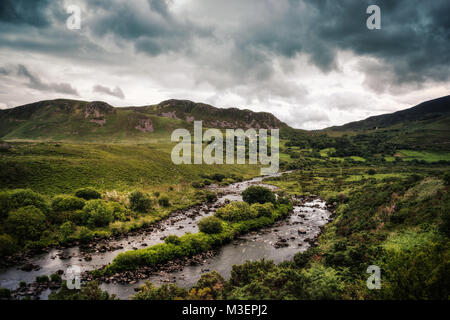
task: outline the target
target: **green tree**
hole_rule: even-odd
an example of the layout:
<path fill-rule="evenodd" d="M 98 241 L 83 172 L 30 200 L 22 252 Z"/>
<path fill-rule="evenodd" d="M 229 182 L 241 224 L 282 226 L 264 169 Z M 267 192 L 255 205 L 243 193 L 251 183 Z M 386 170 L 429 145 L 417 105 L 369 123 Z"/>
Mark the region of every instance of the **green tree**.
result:
<path fill-rule="evenodd" d="M 198 226 L 200 231 L 204 233 L 211 234 L 221 233 L 222 229 L 223 229 L 221 220 L 216 217 L 212 216 L 210 216 L 204 218 L 198 222 Z"/>
<path fill-rule="evenodd" d="M 145 194 L 143 192 L 139 191 L 135 191 L 130 194 L 129 199 L 130 203 L 130 207 L 133 211 L 140 212 L 144 213 L 149 211 L 151 207 L 152 203 L 151 199 Z"/>
<path fill-rule="evenodd" d="M 269 202 L 274 203 L 276 202 L 276 198 L 274 193 L 269 189 L 261 186 L 251 186 L 242 192 L 242 196 L 244 201 L 250 204 L 257 203 L 263 204 Z"/>
<path fill-rule="evenodd" d="M 82 189 L 78 189 L 75 193 L 75 196 L 82 199 L 87 200 L 99 199 L 101 198 L 101 194 L 96 190 L 92 188 L 80 188 Z"/>
<path fill-rule="evenodd" d="M 46 218 L 44 214 L 37 208 L 33 206 L 26 206 L 10 212 L 7 219 L 5 221 L 5 227 L 9 234 L 16 236 L 19 240 L 21 242 L 25 240 L 37 240 L 45 229 L 46 225 Z"/>
<path fill-rule="evenodd" d="M 91 227 L 100 227 L 107 226 L 111 222 L 112 222 L 114 218 L 113 213 L 110 207 L 102 200 L 91 200 L 86 203 L 83 209 L 84 220 L 87 225 Z"/>

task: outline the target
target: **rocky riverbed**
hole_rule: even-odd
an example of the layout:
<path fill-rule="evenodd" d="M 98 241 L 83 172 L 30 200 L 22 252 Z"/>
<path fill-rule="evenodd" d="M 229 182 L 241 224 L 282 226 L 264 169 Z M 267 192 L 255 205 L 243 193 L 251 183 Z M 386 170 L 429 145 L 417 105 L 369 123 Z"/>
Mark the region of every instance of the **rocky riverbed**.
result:
<path fill-rule="evenodd" d="M 295 253 L 301 251 L 314 244 L 322 228 L 331 218 L 333 209 L 314 197 L 297 198 L 293 214 L 287 219 L 277 222 L 274 226 L 242 236 L 218 251 L 211 251 L 194 256 L 175 260 L 153 268 L 142 268 L 136 271 L 118 274 L 102 279 L 102 287 L 122 299 L 127 299 L 139 285 L 148 279 L 156 283 L 175 282 L 182 286 L 192 286 L 199 278 L 202 273 L 215 270 L 227 277 L 233 264 L 239 264 L 248 260 L 265 258 L 279 262 L 292 258 Z M 215 210 L 230 201 L 240 201 L 242 191 L 252 184 L 263 185 L 275 189 L 262 183 L 262 177 L 251 180 L 237 183 L 224 187 L 210 186 L 221 195 L 216 202 L 202 205 L 174 213 L 167 218 L 150 226 L 125 235 L 118 235 L 86 245 L 77 245 L 65 248 L 52 248 L 34 256 L 26 255 L 19 257 L 24 263 L 0 269 L 0 287 L 12 289 L 14 298 L 28 297 L 46 299 L 51 291 L 57 288 L 58 284 L 52 281 L 39 283 L 35 281 L 36 276 L 58 273 L 64 278 L 67 269 L 72 266 L 78 266 L 82 273 L 82 281 L 91 280 L 89 271 L 101 268 L 109 263 L 121 252 L 137 249 L 163 242 L 168 235 L 173 234 L 180 236 L 188 232 L 198 232 L 197 223 L 201 218 L 213 214 Z M 5 263 L 14 263 L 13 260 Z"/>

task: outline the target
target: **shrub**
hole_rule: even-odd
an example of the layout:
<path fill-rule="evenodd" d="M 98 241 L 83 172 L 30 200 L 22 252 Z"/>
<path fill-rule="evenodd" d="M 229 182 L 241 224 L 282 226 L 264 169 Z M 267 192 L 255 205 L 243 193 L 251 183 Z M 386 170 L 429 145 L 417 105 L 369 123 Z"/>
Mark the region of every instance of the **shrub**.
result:
<path fill-rule="evenodd" d="M 145 194 L 140 191 L 135 191 L 130 194 L 129 198 L 130 204 L 130 208 L 134 211 L 141 212 L 143 213 L 148 212 L 151 207 L 152 202 L 150 198 Z"/>
<path fill-rule="evenodd" d="M 444 183 L 447 187 L 448 186 L 450 185 L 450 172 L 446 172 L 443 177 Z"/>
<path fill-rule="evenodd" d="M 135 300 L 165 300 L 184 299 L 187 295 L 187 289 L 181 288 L 174 284 L 164 284 L 160 287 L 153 285 L 150 281 L 146 281 L 144 285 L 140 287 L 140 290 L 130 299 Z"/>
<path fill-rule="evenodd" d="M 114 219 L 112 210 L 106 204 L 103 200 L 91 200 L 86 203 L 83 209 L 83 215 L 84 219 L 83 219 L 86 224 L 92 227 L 100 227 L 107 226 Z"/>
<path fill-rule="evenodd" d="M 9 193 L 5 192 L 0 192 L 0 222 L 7 218 L 9 212 L 12 206 L 11 207 L 11 202 L 10 198 Z"/>
<path fill-rule="evenodd" d="M 101 194 L 97 191 L 95 189 L 91 188 L 87 187 L 89 188 L 83 188 L 79 189 L 75 192 L 75 196 L 82 199 L 87 200 L 99 199 L 101 198 Z"/>
<path fill-rule="evenodd" d="M 7 219 L 5 221 L 5 227 L 8 232 L 12 235 L 16 236 L 20 241 L 27 240 L 37 240 L 45 229 L 46 225 L 45 221 L 46 219 L 44 214 L 37 208 L 33 206 L 27 206 L 10 212 Z"/>
<path fill-rule="evenodd" d="M 29 189 L 18 189 L 10 192 L 10 199 L 11 209 L 14 209 L 31 205 L 41 210 L 45 214 L 49 213 L 49 207 L 47 203 L 43 197 L 39 194 Z"/>
<path fill-rule="evenodd" d="M 50 275 L 50 279 L 51 281 L 56 283 L 60 283 L 62 282 L 62 278 L 61 277 L 58 273 L 55 273 Z"/>
<path fill-rule="evenodd" d="M 260 186 L 251 186 L 242 192 L 242 196 L 244 201 L 250 204 L 256 203 L 260 203 L 263 204 L 269 202 L 275 203 L 276 201 L 275 195 L 272 191 L 267 188 Z"/>
<path fill-rule="evenodd" d="M 0 257 L 3 256 L 9 255 L 13 253 L 14 253 L 15 245 L 13 240 L 11 236 L 7 234 L 1 234 L 0 237 Z"/>
<path fill-rule="evenodd" d="M 199 230 L 204 233 L 211 234 L 221 233 L 222 229 L 223 229 L 221 220 L 216 217 L 212 216 L 208 217 L 206 217 L 199 221 L 198 224 Z"/>
<path fill-rule="evenodd" d="M 68 221 L 60 225 L 60 232 L 63 238 L 63 240 L 67 240 L 73 234 L 75 230 L 75 227 L 73 223 L 69 221 Z"/>
<path fill-rule="evenodd" d="M 297 266 L 295 267 L 301 268 L 305 267 L 315 253 L 316 249 L 311 247 L 304 252 L 300 252 L 294 255 L 294 264 Z"/>
<path fill-rule="evenodd" d="M 450 211 L 447 210 L 442 212 L 441 217 L 442 222 L 439 227 L 440 231 L 448 237 L 450 237 Z"/>
<path fill-rule="evenodd" d="M 160 196 L 160 192 L 157 191 L 153 193 L 156 198 L 158 198 Z"/>
<path fill-rule="evenodd" d="M 89 300 L 93 301 L 104 300 L 115 300 L 116 298 L 114 294 L 110 295 L 107 291 L 102 291 L 97 281 L 91 281 L 86 284 L 82 284 L 81 289 L 77 290 L 68 289 L 66 281 L 64 281 L 60 289 L 56 292 L 52 292 L 49 296 L 49 300 Z"/>
<path fill-rule="evenodd" d="M 159 205 L 165 207 L 169 207 L 170 205 L 169 197 L 166 195 L 161 195 L 159 199 L 158 200 Z"/>
<path fill-rule="evenodd" d="M 92 241 L 93 237 L 94 236 L 92 231 L 86 227 L 82 226 L 79 229 L 78 233 L 78 237 L 81 242 L 86 243 Z"/>
<path fill-rule="evenodd" d="M 37 276 L 36 278 L 36 282 L 39 283 L 48 283 L 50 280 L 48 276 L 46 275 L 40 275 L 42 276 Z"/>
<path fill-rule="evenodd" d="M 204 186 L 204 184 L 200 182 L 195 181 L 191 183 L 192 187 L 195 188 L 200 189 L 198 188 L 203 188 Z"/>
<path fill-rule="evenodd" d="M 225 280 L 217 271 L 213 271 L 202 275 L 195 286 L 190 289 L 189 294 L 189 299 L 200 300 L 214 300 L 222 298 L 222 294 L 224 289 Z"/>
<path fill-rule="evenodd" d="M 127 209 L 126 209 L 120 204 L 116 202 L 109 202 L 108 205 L 113 214 L 113 218 L 114 220 L 125 221 L 129 220 L 128 216 L 127 215 Z"/>
<path fill-rule="evenodd" d="M 85 202 L 82 198 L 71 196 L 56 196 L 52 201 L 51 205 L 53 210 L 57 212 L 68 211 L 79 210 L 83 208 L 85 204 Z"/>
<path fill-rule="evenodd" d="M 211 203 L 217 200 L 217 194 L 214 192 L 209 190 L 205 190 L 204 193 L 204 195 L 206 202 Z"/>
<path fill-rule="evenodd" d="M 367 172 L 368 175 L 375 175 L 376 174 L 376 170 L 374 169 L 369 169 Z"/>
<path fill-rule="evenodd" d="M 169 244 L 173 244 L 177 245 L 181 243 L 181 241 L 179 237 L 175 235 L 169 235 L 165 240 L 164 239 L 165 243 Z"/>
<path fill-rule="evenodd" d="M 251 209 L 253 212 L 255 217 L 261 217 L 263 216 L 268 217 L 272 217 L 272 215 L 274 211 L 274 205 L 271 203 L 259 204 L 261 203 L 255 203 L 251 205 Z"/>
<path fill-rule="evenodd" d="M 225 178 L 225 175 L 218 173 L 216 173 L 210 176 L 212 177 L 209 177 L 213 180 L 220 182 Z"/>
<path fill-rule="evenodd" d="M 276 203 L 279 204 L 290 205 L 291 203 L 291 201 L 289 197 L 287 196 L 278 196 Z"/>
<path fill-rule="evenodd" d="M 11 291 L 9 289 L 5 288 L 0 288 L 0 300 L 6 299 L 10 299 L 11 297 Z"/>
<path fill-rule="evenodd" d="M 223 207 L 218 209 L 215 214 L 220 219 L 228 221 L 238 221 L 251 219 L 254 215 L 248 203 L 244 202 L 232 202 Z"/>

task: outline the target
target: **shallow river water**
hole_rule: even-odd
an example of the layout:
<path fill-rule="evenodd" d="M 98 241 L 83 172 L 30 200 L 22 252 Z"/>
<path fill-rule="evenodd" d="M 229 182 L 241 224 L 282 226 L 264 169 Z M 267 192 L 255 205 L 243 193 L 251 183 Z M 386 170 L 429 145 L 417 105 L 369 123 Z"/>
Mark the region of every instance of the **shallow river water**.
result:
<path fill-rule="evenodd" d="M 172 282 L 185 287 L 189 287 L 195 284 L 202 274 L 214 270 L 226 278 L 230 276 L 232 265 L 244 263 L 246 261 L 263 259 L 272 260 L 276 263 L 291 259 L 297 252 L 306 250 L 310 245 L 307 239 L 312 239 L 320 233 L 320 228 L 329 221 L 331 214 L 327 209 L 324 202 L 320 200 L 316 200 L 294 207 L 294 212 L 287 218 L 278 222 L 273 226 L 247 234 L 222 247 L 214 257 L 206 259 L 202 265 L 186 266 L 180 271 L 169 273 L 162 272 L 145 279 L 157 284 Z M 20 265 L 0 270 L 0 287 L 16 289 L 21 281 L 33 282 L 38 275 L 49 275 L 60 270 L 66 271 L 70 267 L 76 265 L 83 271 L 96 269 L 111 262 L 119 253 L 163 242 L 162 238 L 168 235 L 173 234 L 180 236 L 188 232 L 198 232 L 197 222 L 204 217 L 213 214 L 215 210 L 214 206 L 203 206 L 186 210 L 182 213 L 170 216 L 151 232 L 126 237 L 119 240 L 110 240 L 107 245 L 117 249 L 110 251 L 95 250 L 89 253 L 92 260 L 86 261 L 83 251 L 78 247 L 62 249 L 51 249 L 46 253 L 34 256 L 27 262 L 42 267 L 36 271 L 23 271 Z M 258 177 L 251 180 L 232 184 L 226 187 L 215 188 L 224 194 L 217 200 L 216 205 L 223 203 L 227 200 L 234 201 L 242 200 L 240 193 L 250 185 L 263 185 L 274 190 L 274 187 L 262 183 L 262 178 Z M 134 292 L 134 288 L 142 285 L 145 280 L 133 284 L 105 283 L 101 284 L 102 289 L 117 295 L 121 299 L 128 299 Z M 47 290 L 41 293 L 41 299 L 46 299 L 51 290 Z M 276 248 L 275 243 L 281 242 L 285 246 Z"/>

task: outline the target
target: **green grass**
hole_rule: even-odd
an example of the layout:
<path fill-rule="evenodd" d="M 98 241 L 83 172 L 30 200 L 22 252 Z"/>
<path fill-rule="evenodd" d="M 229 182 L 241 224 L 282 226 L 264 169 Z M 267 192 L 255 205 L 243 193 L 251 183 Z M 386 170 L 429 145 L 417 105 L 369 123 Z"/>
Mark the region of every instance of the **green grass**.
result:
<path fill-rule="evenodd" d="M 398 153 L 402 158 L 402 160 L 407 161 L 416 160 L 420 160 L 432 163 L 432 162 L 445 161 L 450 161 L 450 152 L 439 152 L 423 151 L 403 150 L 399 150 Z"/>
<path fill-rule="evenodd" d="M 403 178 L 407 176 L 407 174 L 399 173 L 382 173 L 380 174 L 369 175 L 369 174 L 352 175 L 345 179 L 345 181 L 350 182 L 355 182 L 360 181 L 364 179 L 368 179 L 373 178 L 377 180 L 382 180 L 388 178 Z"/>
<path fill-rule="evenodd" d="M 411 250 L 418 247 L 425 246 L 439 239 L 440 235 L 433 231 L 425 232 L 415 229 L 407 229 L 399 232 L 394 232 L 390 234 L 388 238 L 383 244 L 383 248 L 389 251 L 395 251 L 397 252 Z"/>
<path fill-rule="evenodd" d="M 178 187 L 184 185 L 190 185 L 191 181 L 202 180 L 201 175 L 221 172 L 227 176 L 234 174 L 247 178 L 259 175 L 259 167 L 255 165 L 176 165 L 172 163 L 170 155 L 173 144 L 165 143 L 153 143 L 133 145 L 117 144 L 77 144 L 40 142 L 42 143 L 12 143 L 13 148 L 0 156 L 0 171 L 1 189 L 30 188 L 41 193 L 52 194 L 70 193 L 81 187 L 92 186 L 102 191 L 116 190 L 121 191 L 130 191 L 134 189 L 152 189 L 157 186 L 164 193 L 169 186 Z"/>

